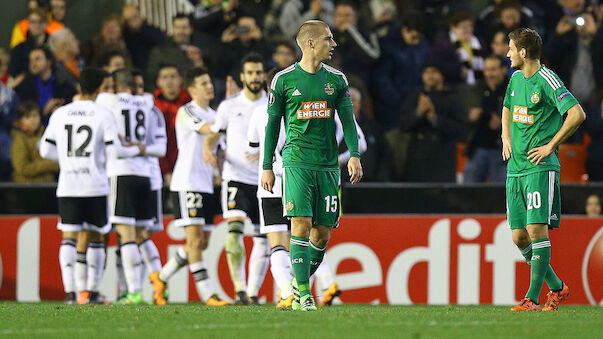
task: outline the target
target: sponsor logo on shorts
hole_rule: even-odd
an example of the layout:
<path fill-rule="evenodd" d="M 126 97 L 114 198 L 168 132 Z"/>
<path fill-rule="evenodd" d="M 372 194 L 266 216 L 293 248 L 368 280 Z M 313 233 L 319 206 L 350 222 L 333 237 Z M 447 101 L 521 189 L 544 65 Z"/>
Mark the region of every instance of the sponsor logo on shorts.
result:
<path fill-rule="evenodd" d="M 292 211 L 294 207 L 294 205 L 292 201 L 293 200 L 289 200 L 286 205 L 287 212 L 288 211 Z"/>
<path fill-rule="evenodd" d="M 557 98 L 558 101 L 560 101 L 566 96 L 570 94 L 570 92 L 569 91 L 565 91 L 561 93 L 560 94 Z"/>
<path fill-rule="evenodd" d="M 330 95 L 334 94 L 335 90 L 330 83 L 328 83 L 326 84 L 324 89 L 326 94 L 329 95 Z"/>
<path fill-rule="evenodd" d="M 303 119 L 324 118 L 330 118 L 332 109 L 327 107 L 327 101 L 311 101 L 309 102 L 302 102 L 302 110 L 297 110 L 297 119 Z"/>
<path fill-rule="evenodd" d="M 197 213 L 197 210 L 195 209 L 189 209 L 189 215 L 192 217 L 196 217 Z"/>
<path fill-rule="evenodd" d="M 229 200 L 228 203 L 228 207 L 229 209 L 233 209 L 236 205 L 236 201 L 232 200 Z"/>
<path fill-rule="evenodd" d="M 513 122 L 523 123 L 528 124 L 533 124 L 534 122 L 534 116 L 530 114 L 528 114 L 528 109 L 527 107 L 515 105 L 513 108 Z"/>
<path fill-rule="evenodd" d="M 303 263 L 303 259 L 301 258 L 294 258 L 296 259 L 292 259 L 292 263 Z"/>
<path fill-rule="evenodd" d="M 555 214 L 554 214 L 550 216 L 550 220 L 554 220 L 555 221 L 559 220 L 557 215 Z"/>

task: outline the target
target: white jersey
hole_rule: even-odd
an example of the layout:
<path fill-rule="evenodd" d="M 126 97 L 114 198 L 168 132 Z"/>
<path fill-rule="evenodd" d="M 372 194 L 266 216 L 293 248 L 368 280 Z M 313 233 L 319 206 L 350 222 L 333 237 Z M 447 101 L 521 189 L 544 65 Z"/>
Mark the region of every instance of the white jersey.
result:
<path fill-rule="evenodd" d="M 175 129 L 178 148 L 178 155 L 172 175 L 172 180 L 170 186 L 170 191 L 187 191 L 207 193 L 214 193 L 213 179 L 214 175 L 214 168 L 203 161 L 203 145 L 206 135 L 199 133 L 200 128 L 206 123 L 212 122 L 216 118 L 216 113 L 210 106 L 206 109 L 202 108 L 192 101 L 179 108 L 176 116 Z"/>
<path fill-rule="evenodd" d="M 259 99 L 254 101 L 248 100 L 242 91 L 225 100 L 219 105 L 215 121 L 211 128 L 212 132 L 217 133 L 221 131 L 226 131 L 226 159 L 222 175 L 223 181 L 235 181 L 251 185 L 257 185 L 258 175 L 258 160 L 252 161 L 248 160 L 246 155 L 248 148 L 247 132 L 251 116 L 255 108 L 259 106 L 264 107 L 267 105 L 267 96 L 264 90 Z"/>
<path fill-rule="evenodd" d="M 52 114 L 39 146 L 41 157 L 58 160 L 60 170 L 56 195 L 60 197 L 91 197 L 108 195 L 109 191 L 108 177 L 106 171 L 106 158 L 105 147 L 109 153 L 114 153 L 116 147 L 122 150 L 112 112 L 88 99 L 71 103 L 59 108 Z M 138 153 L 138 147 L 128 147 L 130 157 Z"/>
<path fill-rule="evenodd" d="M 367 143 L 364 135 L 362 130 L 355 119 L 354 120 L 358 136 L 358 150 L 360 154 L 364 153 L 367 149 Z M 336 114 L 335 117 L 336 132 L 336 136 L 337 144 L 340 145 L 344 140 L 344 136 L 343 127 L 338 114 Z M 349 149 L 339 154 L 338 158 L 340 164 L 345 166 L 347 169 L 347 163 L 350 158 L 350 154 Z"/>
<path fill-rule="evenodd" d="M 264 159 L 264 149 L 266 133 L 266 127 L 268 120 L 267 105 L 263 106 L 259 106 L 253 111 L 248 130 L 249 153 L 257 153 L 259 147 L 259 159 Z M 258 185 L 257 196 L 260 198 L 278 198 L 282 197 L 282 184 L 283 164 L 282 153 L 286 140 L 285 130 L 283 120 L 281 120 L 281 126 L 274 157 L 273 170 L 275 176 L 275 180 L 272 193 L 262 188 L 260 175 L 258 179 Z M 261 160 L 258 164 L 259 173 L 262 173 L 262 163 Z"/>
<path fill-rule="evenodd" d="M 157 145 L 162 146 L 166 149 L 167 145 L 166 126 L 163 114 L 154 106 L 150 115 L 152 125 L 156 127 L 152 129 L 153 134 L 149 133 L 149 139 L 152 146 Z M 163 180 L 159 162 L 159 157 L 151 155 L 147 152 L 147 160 L 149 164 L 151 172 L 150 181 L 152 191 L 160 190 L 163 184 Z"/>
<path fill-rule="evenodd" d="M 124 93 L 113 94 L 109 93 L 102 93 L 98 95 L 96 102 L 107 108 L 113 113 L 117 126 L 118 133 L 125 143 L 132 142 L 136 143 L 141 142 L 147 144 L 148 140 L 147 135 L 153 127 L 149 117 L 154 104 L 152 97 L 147 95 L 141 96 Z M 136 157 L 123 159 L 113 158 L 108 159 L 107 170 L 109 177 L 131 175 L 147 177 L 151 177 L 151 168 L 145 156 Z"/>

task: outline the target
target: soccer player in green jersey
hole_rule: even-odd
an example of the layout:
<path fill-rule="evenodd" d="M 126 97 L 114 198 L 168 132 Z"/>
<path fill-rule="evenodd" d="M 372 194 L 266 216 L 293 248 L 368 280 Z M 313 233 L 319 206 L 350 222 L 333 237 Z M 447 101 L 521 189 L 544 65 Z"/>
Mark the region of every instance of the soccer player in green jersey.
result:
<path fill-rule="evenodd" d="M 269 117 L 267 125 L 262 178 L 261 182 L 264 189 L 271 191 L 274 184 L 272 165 L 281 119 L 284 118 L 286 141 L 282 152 L 283 162 L 283 197 L 284 215 L 291 218 L 290 256 L 294 274 L 293 285 L 296 296 L 292 309 L 317 310 L 310 289 L 309 279 L 321 263 L 333 228 L 337 227 L 339 218 L 338 187 L 339 172 L 338 161 L 338 146 L 336 141 L 334 115 L 337 110 L 343 126 L 345 140 L 351 155 L 348 165 L 351 184 L 357 184 L 362 176 L 357 134 L 347 80 L 343 73 L 322 63 L 331 59 L 333 50 L 337 45 L 328 26 L 323 21 L 311 20 L 306 22 L 299 28 L 296 40 L 303 53 L 301 61 L 276 74 L 271 83 L 268 108 Z"/>
<path fill-rule="evenodd" d="M 515 311 L 531 311 L 540 310 L 538 298 L 545 280 L 550 290 L 547 301 L 542 311 L 556 311 L 559 303 L 569 296 L 569 288 L 557 277 L 550 264 L 551 248 L 548 230 L 560 227 L 561 207 L 559 184 L 560 165 L 558 157 L 558 146 L 576 131 L 586 117 L 582 108 L 557 75 L 539 63 L 543 43 L 537 32 L 531 29 L 519 28 L 509 34 L 510 39 L 508 56 L 511 60 L 511 67 L 519 70 L 512 75 L 505 96 L 502 112 L 502 158 L 508 160 L 506 192 L 507 200 L 507 217 L 514 241 L 531 267 L 531 279 L 528 291 L 521 303 L 510 310 Z M 568 113 L 564 123 L 562 116 Z"/>

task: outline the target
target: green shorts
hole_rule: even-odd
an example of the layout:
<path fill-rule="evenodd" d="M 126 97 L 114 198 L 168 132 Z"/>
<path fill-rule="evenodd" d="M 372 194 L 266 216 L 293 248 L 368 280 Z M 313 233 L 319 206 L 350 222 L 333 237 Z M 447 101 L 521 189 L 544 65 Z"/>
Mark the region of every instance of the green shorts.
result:
<path fill-rule="evenodd" d="M 518 177 L 508 177 L 506 184 L 507 208 L 507 217 L 508 223 L 511 229 L 525 229 L 526 225 L 535 224 L 548 224 L 550 228 L 556 228 L 560 226 L 561 211 L 561 201 L 559 179 L 559 173 L 554 171 L 544 171 L 530 174 Z"/>
<path fill-rule="evenodd" d="M 287 217 L 312 217 L 312 224 L 334 227 L 338 227 L 339 217 L 339 171 L 321 171 L 298 168 L 285 167 L 283 175 L 283 201 L 284 215 Z"/>

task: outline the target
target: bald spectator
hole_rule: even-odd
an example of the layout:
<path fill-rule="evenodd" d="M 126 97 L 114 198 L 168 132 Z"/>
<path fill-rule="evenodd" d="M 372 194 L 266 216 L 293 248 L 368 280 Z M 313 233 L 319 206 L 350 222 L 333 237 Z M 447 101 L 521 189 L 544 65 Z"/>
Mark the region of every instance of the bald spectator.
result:
<path fill-rule="evenodd" d="M 29 57 L 29 73 L 23 82 L 18 86 L 15 89 L 21 101 L 32 101 L 38 104 L 42 108 L 43 120 L 42 118 L 43 125 L 47 125 L 48 120 L 53 111 L 57 108 L 71 101 L 76 92 L 75 81 L 65 69 L 56 68 L 53 55 L 48 49 L 38 47 L 31 51 Z"/>
<path fill-rule="evenodd" d="M 9 73 L 13 78 L 17 78 L 17 83 L 23 79 L 28 69 L 28 58 L 30 51 L 34 48 L 44 46 L 47 40 L 48 36 L 46 32 L 46 28 L 48 24 L 46 14 L 43 9 L 37 8 L 32 10 L 28 16 L 28 24 L 27 39 L 12 49 L 10 57 L 11 61 L 9 68 Z"/>
<path fill-rule="evenodd" d="M 102 23 L 101 32 L 85 45 L 82 51 L 82 55 L 87 65 L 96 66 L 100 66 L 100 59 L 107 50 L 117 50 L 125 57 L 127 67 L 131 64 L 130 56 L 123 37 L 121 16 L 115 14 L 111 14 L 104 19 Z"/>
<path fill-rule="evenodd" d="M 46 3 L 42 1 L 30 0 L 28 3 L 28 8 L 30 15 L 35 10 L 39 10 L 43 12 L 45 18 L 50 19 L 45 27 L 45 32 L 49 35 L 63 28 L 62 17 L 58 20 L 54 15 L 55 10 L 51 11 L 51 16 L 48 18 L 46 14 L 48 10 Z M 20 44 L 28 39 L 29 23 L 29 14 L 28 17 L 21 20 L 14 26 L 11 37 L 10 47 L 13 48 Z M 64 0 L 54 0 L 52 2 L 54 3 L 63 2 L 63 18 L 64 16 Z M 61 15 L 60 11 L 57 10 L 57 16 Z"/>
<path fill-rule="evenodd" d="M 67 28 L 63 28 L 49 37 L 49 48 L 53 53 L 56 60 L 60 63 L 72 74 L 75 79 L 79 78 L 80 71 L 84 68 L 83 61 L 79 59 L 80 50 L 79 46 L 80 42 L 76 37 L 71 30 Z"/>
<path fill-rule="evenodd" d="M 172 64 L 165 64 L 160 67 L 156 81 L 158 87 L 154 93 L 156 107 L 163 112 L 166 123 L 167 145 L 166 155 L 160 159 L 160 167 L 165 179 L 165 184 L 169 187 L 172 173 L 178 154 L 178 150 L 176 142 L 175 125 L 176 114 L 181 106 L 187 103 L 191 100 L 189 94 L 182 86 L 182 78 L 176 65 Z"/>
<path fill-rule="evenodd" d="M 334 23 L 333 17 L 334 13 L 334 3 L 330 0 L 289 0 L 283 7 L 279 19 L 280 27 L 285 36 L 290 38 L 295 36 L 299 28 L 305 21 L 312 20 L 321 20 L 332 27 Z"/>
<path fill-rule="evenodd" d="M 124 22 L 124 39 L 132 60 L 134 66 L 140 69 L 146 69 L 149 55 L 152 48 L 160 43 L 164 40 L 164 36 L 160 30 L 147 24 L 144 19 L 140 14 L 138 8 L 132 5 L 125 5 L 122 10 L 122 18 Z"/>
<path fill-rule="evenodd" d="M 178 66 L 180 73 L 185 72 L 194 66 L 199 67 L 204 66 L 203 56 L 200 48 L 196 45 L 192 43 L 192 35 L 193 31 L 189 17 L 185 15 L 177 15 L 172 19 L 173 25 L 173 35 L 151 50 L 146 71 L 145 85 L 148 86 L 147 90 L 152 90 L 157 78 L 159 70 L 163 64 L 173 64 Z"/>

